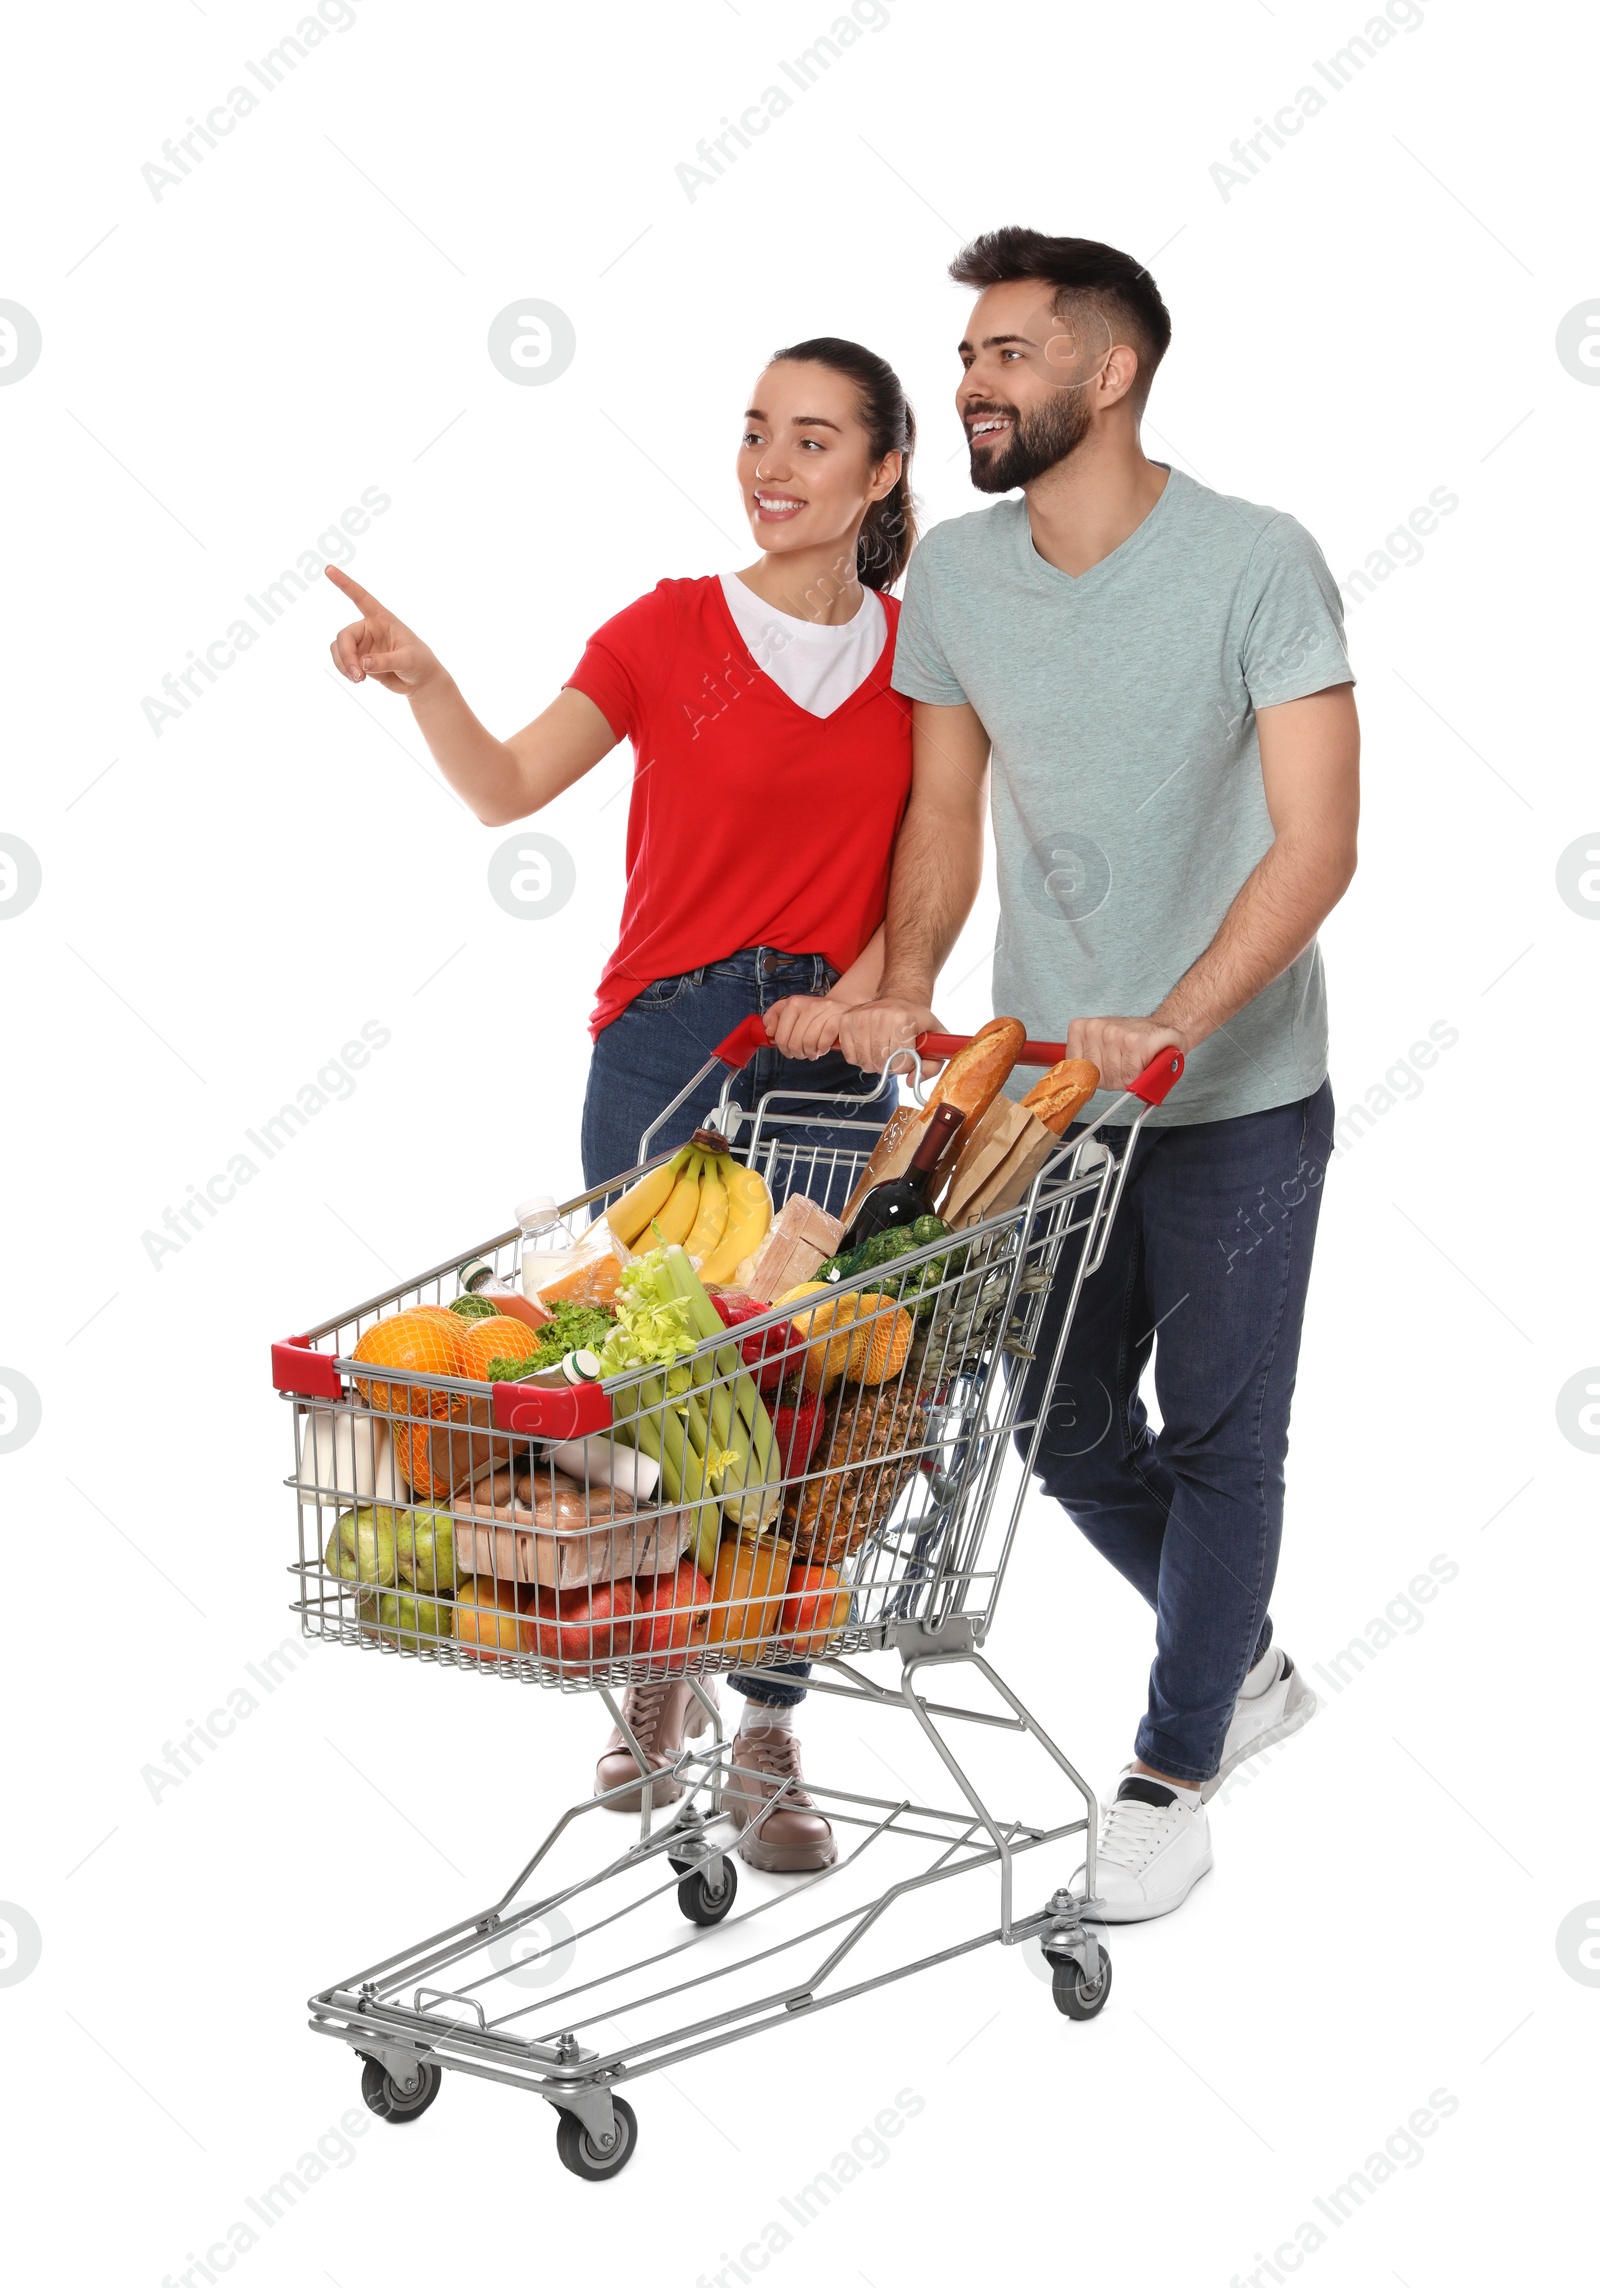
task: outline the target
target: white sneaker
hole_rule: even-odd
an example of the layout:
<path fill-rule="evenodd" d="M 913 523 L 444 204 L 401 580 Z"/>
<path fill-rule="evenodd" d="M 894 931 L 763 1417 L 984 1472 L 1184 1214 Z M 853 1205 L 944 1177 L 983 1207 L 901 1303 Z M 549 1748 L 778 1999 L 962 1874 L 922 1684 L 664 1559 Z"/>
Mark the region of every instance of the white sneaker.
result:
<path fill-rule="evenodd" d="M 1317 1712 L 1318 1700 L 1287 1654 L 1274 1643 L 1246 1675 L 1223 1745 L 1222 1761 L 1216 1774 L 1201 1784 L 1200 1797 L 1208 1802 L 1240 1764 L 1301 1728 Z"/>
<path fill-rule="evenodd" d="M 1176 1789 L 1129 1767 L 1122 1772 L 1116 1798 L 1104 1809 L 1098 1848 L 1096 1894 L 1083 1908 L 1087 1920 L 1109 1923 L 1133 1922 L 1163 1915 L 1180 1906 L 1192 1887 L 1213 1865 L 1208 1820 L 1198 1789 Z"/>

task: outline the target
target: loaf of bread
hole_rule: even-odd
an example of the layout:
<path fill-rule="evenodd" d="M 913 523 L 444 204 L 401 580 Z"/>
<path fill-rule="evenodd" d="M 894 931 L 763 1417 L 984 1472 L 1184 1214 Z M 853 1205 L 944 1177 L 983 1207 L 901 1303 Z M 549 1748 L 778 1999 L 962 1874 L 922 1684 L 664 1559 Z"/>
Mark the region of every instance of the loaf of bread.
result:
<path fill-rule="evenodd" d="M 979 1119 L 999 1094 L 1026 1040 L 1025 1026 L 1015 1018 L 995 1018 L 986 1025 L 948 1061 L 928 1097 L 929 1108 L 948 1102 L 957 1106 L 967 1115 L 962 1131 L 963 1142 L 970 1137 Z"/>
<path fill-rule="evenodd" d="M 771 1303 L 793 1287 L 813 1279 L 822 1262 L 837 1251 L 845 1226 L 804 1193 L 791 1193 L 774 1219 L 757 1252 L 745 1283 L 746 1292 L 761 1302 Z"/>
<path fill-rule="evenodd" d="M 1021 1101 L 1053 1134 L 1061 1135 L 1098 1088 L 1100 1077 L 1098 1067 L 1090 1060 L 1066 1058 L 1050 1068 Z"/>

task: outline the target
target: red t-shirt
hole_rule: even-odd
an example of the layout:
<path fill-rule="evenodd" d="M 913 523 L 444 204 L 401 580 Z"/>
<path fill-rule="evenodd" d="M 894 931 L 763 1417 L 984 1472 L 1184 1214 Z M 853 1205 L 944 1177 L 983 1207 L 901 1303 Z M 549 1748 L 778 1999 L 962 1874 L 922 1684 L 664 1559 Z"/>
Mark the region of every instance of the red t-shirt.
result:
<path fill-rule="evenodd" d="M 885 914 L 893 843 L 908 798 L 911 772 L 910 702 L 890 687 L 899 603 L 885 595 L 886 643 L 865 682 L 827 718 L 808 714 L 756 665 L 728 610 L 718 578 L 664 580 L 596 631 L 568 684 L 591 699 L 637 756 L 626 846 L 627 883 L 619 940 L 600 981 L 590 1032 L 597 1035 L 649 984 L 759 946 L 795 954 L 819 953 L 841 973 L 853 963 Z"/>

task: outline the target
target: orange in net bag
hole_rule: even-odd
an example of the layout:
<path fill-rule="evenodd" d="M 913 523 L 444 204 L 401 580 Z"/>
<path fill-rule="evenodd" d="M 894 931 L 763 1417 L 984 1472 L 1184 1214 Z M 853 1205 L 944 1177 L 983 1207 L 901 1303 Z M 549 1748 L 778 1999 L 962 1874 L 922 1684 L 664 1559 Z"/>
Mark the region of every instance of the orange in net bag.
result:
<path fill-rule="evenodd" d="M 473 1371 L 462 1321 L 442 1306 L 417 1306 L 378 1321 L 361 1335 L 353 1355 L 357 1361 L 413 1373 L 471 1380 Z M 443 1416 L 450 1411 L 449 1393 L 432 1393 L 357 1376 L 355 1384 L 364 1402 L 377 1412 Z"/>

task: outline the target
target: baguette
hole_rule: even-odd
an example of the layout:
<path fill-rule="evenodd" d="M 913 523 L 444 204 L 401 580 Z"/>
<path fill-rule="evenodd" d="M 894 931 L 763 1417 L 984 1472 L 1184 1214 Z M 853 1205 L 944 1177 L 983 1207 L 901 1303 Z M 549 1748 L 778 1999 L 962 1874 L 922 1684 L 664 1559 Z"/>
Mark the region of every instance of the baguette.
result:
<path fill-rule="evenodd" d="M 1099 1087 L 1099 1069 L 1090 1060 L 1067 1058 L 1054 1065 L 1021 1100 L 1024 1107 L 1033 1112 L 1043 1125 L 1060 1136 Z"/>
<path fill-rule="evenodd" d="M 966 1116 L 961 1135 L 963 1144 L 970 1138 L 976 1125 L 1002 1089 L 1026 1040 L 1026 1030 L 1020 1019 L 996 1018 L 983 1027 L 945 1066 L 928 1098 L 928 1109 L 947 1102 L 958 1106 Z"/>

